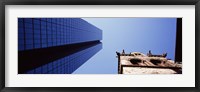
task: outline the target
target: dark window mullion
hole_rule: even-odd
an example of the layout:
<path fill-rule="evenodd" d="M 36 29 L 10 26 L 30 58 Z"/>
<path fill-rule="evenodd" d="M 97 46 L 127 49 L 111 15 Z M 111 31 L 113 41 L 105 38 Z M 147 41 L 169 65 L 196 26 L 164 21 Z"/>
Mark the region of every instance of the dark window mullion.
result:
<path fill-rule="evenodd" d="M 52 47 L 53 45 L 53 36 L 54 38 L 53 33 L 52 26 L 53 22 L 52 24 L 52 17 L 51 20 L 51 24 L 50 22 L 51 26 L 51 33 L 52 37 L 51 35 L 52 41 Z"/>
<path fill-rule="evenodd" d="M 41 18 L 39 19 L 40 27 L 40 48 L 42 48 L 42 38 L 41 25 Z"/>
<path fill-rule="evenodd" d="M 35 42 L 34 37 L 34 18 L 32 18 L 32 26 L 33 38 L 33 48 L 35 48 L 35 45 L 34 40 Z"/>
<path fill-rule="evenodd" d="M 61 23 L 60 25 L 60 44 L 62 44 L 62 25 Z M 62 20 L 62 17 L 60 20 L 60 24 Z"/>
<path fill-rule="evenodd" d="M 26 37 L 25 26 L 25 22 L 23 17 L 23 25 L 24 37 L 24 50 L 26 50 Z"/>
<path fill-rule="evenodd" d="M 55 23 L 56 27 L 55 30 L 56 28 L 55 32 L 56 30 L 56 47 L 58 45 L 57 36 L 57 28 L 58 22 L 56 18 L 56 25 Z"/>
<path fill-rule="evenodd" d="M 46 43 L 48 48 L 48 34 L 47 31 L 48 33 L 47 28 L 47 17 L 46 20 Z"/>

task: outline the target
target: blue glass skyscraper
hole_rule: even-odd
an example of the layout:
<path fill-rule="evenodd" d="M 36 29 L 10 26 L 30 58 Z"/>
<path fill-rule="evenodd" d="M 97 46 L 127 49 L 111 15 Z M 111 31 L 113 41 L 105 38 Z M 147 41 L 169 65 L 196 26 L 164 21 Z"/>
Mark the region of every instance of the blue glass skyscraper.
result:
<path fill-rule="evenodd" d="M 102 48 L 102 44 L 101 44 L 100 40 L 102 40 L 102 30 L 96 27 L 84 20 L 79 18 L 18 18 L 18 58 L 19 56 L 18 63 L 18 73 L 21 74 L 27 74 L 25 73 L 32 74 L 66 74 L 71 73 L 74 71 L 86 61 L 90 58 Z"/>

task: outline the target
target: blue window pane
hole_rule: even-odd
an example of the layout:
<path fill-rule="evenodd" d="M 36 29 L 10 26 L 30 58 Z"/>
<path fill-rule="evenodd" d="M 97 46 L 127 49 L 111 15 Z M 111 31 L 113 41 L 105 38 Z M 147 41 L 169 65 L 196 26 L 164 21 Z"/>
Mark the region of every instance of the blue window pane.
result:
<path fill-rule="evenodd" d="M 32 18 L 24 18 L 24 22 L 28 23 L 32 23 Z"/>
<path fill-rule="evenodd" d="M 40 44 L 35 44 L 35 48 L 40 48 Z"/>
<path fill-rule="evenodd" d="M 18 18 L 18 22 L 23 22 L 23 19 L 25 18 Z"/>
<path fill-rule="evenodd" d="M 24 50 L 24 44 L 19 44 L 18 49 L 20 50 L 18 51 Z"/>
<path fill-rule="evenodd" d="M 35 69 L 35 73 L 37 74 L 41 74 L 42 73 L 42 69 L 43 68 L 39 67 Z"/>
<path fill-rule="evenodd" d="M 42 65 L 42 73 L 47 73 L 48 69 L 48 65 L 44 65 L 43 67 Z"/>

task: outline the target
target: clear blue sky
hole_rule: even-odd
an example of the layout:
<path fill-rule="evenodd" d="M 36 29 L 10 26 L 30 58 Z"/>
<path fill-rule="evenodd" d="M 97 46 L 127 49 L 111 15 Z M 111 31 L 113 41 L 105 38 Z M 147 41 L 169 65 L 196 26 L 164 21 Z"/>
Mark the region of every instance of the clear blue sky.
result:
<path fill-rule="evenodd" d="M 118 62 L 116 56 L 116 51 L 120 52 L 124 49 L 126 53 L 135 52 L 141 52 L 145 54 L 150 50 L 151 50 L 153 54 L 162 54 L 166 52 L 168 53 L 167 59 L 168 58 L 174 60 L 175 51 L 176 27 L 176 18 L 82 18 L 95 26 L 99 28 L 103 31 L 103 40 L 101 41 L 103 44 L 103 48 L 96 54 L 80 67 L 73 73 L 76 74 L 117 74 Z"/>

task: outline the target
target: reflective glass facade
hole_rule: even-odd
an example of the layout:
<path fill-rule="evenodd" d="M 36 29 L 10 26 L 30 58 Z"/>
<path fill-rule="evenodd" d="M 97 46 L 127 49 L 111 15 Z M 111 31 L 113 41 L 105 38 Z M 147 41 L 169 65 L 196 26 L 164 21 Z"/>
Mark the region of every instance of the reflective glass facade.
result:
<path fill-rule="evenodd" d="M 102 44 L 98 44 L 96 45 L 86 49 L 73 54 L 57 60 L 50 63 L 44 65 L 32 70 L 28 71 L 27 74 L 70 74 L 84 63 L 94 55 L 100 50 L 102 49 Z"/>
<path fill-rule="evenodd" d="M 94 26 L 86 21 L 80 18 L 18 18 L 18 47 L 19 51 L 28 50 L 33 49 L 50 47 L 54 46 L 58 46 L 62 45 L 79 43 L 84 42 L 100 40 L 102 39 L 102 31 L 98 28 Z"/>
<path fill-rule="evenodd" d="M 87 43 L 86 46 L 88 45 L 91 47 L 88 47 L 79 51 L 74 52 L 71 54 L 63 57 L 62 53 L 56 52 L 54 53 L 58 53 L 62 58 L 57 59 L 53 61 L 48 61 L 50 59 L 45 59 L 49 62 L 44 64 L 45 63 L 39 64 L 42 66 L 37 66 L 37 68 L 29 69 L 28 67 L 25 73 L 24 71 L 23 74 L 69 74 L 76 70 L 79 67 L 96 53 L 100 50 L 102 49 L 102 45 L 99 41 L 102 40 L 102 30 L 96 27 L 84 20 L 80 18 L 18 18 L 18 54 L 20 54 L 20 59 L 21 58 L 27 58 L 22 56 L 21 55 L 22 52 L 26 54 L 27 50 L 30 55 L 37 52 L 42 51 L 55 49 L 59 49 L 61 45 L 62 46 L 64 47 L 75 46 L 74 44 L 79 44 L 79 43 L 83 44 Z M 35 62 L 44 62 L 39 60 L 34 60 L 34 61 L 33 65 Z M 88 42 L 90 42 L 96 45 L 89 45 Z M 77 47 L 78 49 L 81 45 L 75 45 L 79 47 Z M 44 59 L 43 55 L 40 57 Z M 29 59 L 29 60 L 35 56 L 33 56 Z M 18 69 L 18 74 L 19 72 L 19 67 Z M 27 60 L 26 61 L 28 62 L 26 63 L 30 62 Z M 25 63 L 25 67 L 27 64 Z M 95 43 L 99 42 L 98 44 Z"/>

